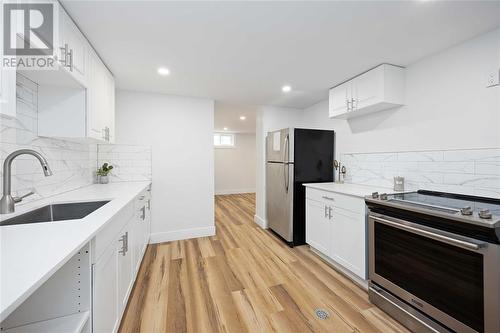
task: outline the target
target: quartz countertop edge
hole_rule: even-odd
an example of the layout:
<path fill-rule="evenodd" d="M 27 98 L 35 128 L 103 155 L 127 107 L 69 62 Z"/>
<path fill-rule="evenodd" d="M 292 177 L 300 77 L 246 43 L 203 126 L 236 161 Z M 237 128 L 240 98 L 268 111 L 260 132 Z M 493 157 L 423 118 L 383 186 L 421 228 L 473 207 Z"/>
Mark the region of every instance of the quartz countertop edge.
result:
<path fill-rule="evenodd" d="M 330 192 L 334 192 L 351 196 L 362 198 L 366 196 L 370 195 L 374 192 L 383 193 L 393 193 L 397 192 L 390 188 L 386 188 L 378 186 L 372 186 L 355 184 L 347 183 L 340 183 L 328 182 L 326 183 L 307 183 L 303 184 L 303 186 Z"/>
<path fill-rule="evenodd" d="M 47 198 L 17 206 L 14 214 L 1 215 L 3 220 L 49 204 L 57 203 L 108 200 L 112 200 L 82 219 L 53 222 L 0 226 L 0 322 L 7 318 L 10 314 L 99 232 L 115 215 L 152 183 L 149 181 L 139 181 L 104 184 L 95 184 Z"/>

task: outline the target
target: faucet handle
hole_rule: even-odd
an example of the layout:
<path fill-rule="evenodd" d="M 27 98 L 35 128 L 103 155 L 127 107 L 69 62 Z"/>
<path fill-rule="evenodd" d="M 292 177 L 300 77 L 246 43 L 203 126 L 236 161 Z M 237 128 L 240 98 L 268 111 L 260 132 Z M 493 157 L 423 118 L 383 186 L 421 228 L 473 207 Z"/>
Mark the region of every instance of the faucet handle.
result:
<path fill-rule="evenodd" d="M 19 203 L 20 202 L 25 198 L 34 194 L 35 194 L 34 191 L 31 191 L 19 197 L 14 197 L 13 199 L 15 203 Z"/>

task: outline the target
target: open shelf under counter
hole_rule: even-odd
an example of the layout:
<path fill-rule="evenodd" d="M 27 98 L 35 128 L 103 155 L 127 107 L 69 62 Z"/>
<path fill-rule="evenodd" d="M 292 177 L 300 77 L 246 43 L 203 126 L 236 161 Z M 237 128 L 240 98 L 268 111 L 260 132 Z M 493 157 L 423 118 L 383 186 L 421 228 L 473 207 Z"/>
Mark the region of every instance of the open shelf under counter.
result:
<path fill-rule="evenodd" d="M 86 311 L 84 312 L 78 313 L 71 315 L 25 325 L 5 330 L 4 333 L 54 333 L 58 332 L 63 333 L 78 333 L 82 332 L 90 317 L 90 311 Z"/>

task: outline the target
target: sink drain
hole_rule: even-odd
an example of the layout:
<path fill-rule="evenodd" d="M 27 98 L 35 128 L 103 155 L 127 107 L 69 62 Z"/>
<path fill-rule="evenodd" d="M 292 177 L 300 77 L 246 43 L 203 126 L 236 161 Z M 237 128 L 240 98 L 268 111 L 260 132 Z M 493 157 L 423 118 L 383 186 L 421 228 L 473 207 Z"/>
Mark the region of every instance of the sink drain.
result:
<path fill-rule="evenodd" d="M 327 310 L 321 309 L 317 309 L 315 311 L 315 315 L 321 320 L 329 319 L 330 315 Z"/>

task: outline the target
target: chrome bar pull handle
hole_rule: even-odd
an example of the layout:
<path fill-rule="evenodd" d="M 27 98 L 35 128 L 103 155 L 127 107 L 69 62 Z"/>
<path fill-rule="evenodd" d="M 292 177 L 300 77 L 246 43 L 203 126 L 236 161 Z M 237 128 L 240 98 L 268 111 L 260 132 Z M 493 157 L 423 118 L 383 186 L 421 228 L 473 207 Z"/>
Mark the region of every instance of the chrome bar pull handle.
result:
<path fill-rule="evenodd" d="M 382 218 L 377 217 L 370 215 L 369 217 L 373 219 L 376 222 L 384 224 L 405 231 L 438 241 L 451 245 L 462 248 L 476 251 L 486 246 L 488 243 L 473 243 L 468 241 L 455 238 L 436 230 L 431 231 L 420 227 L 412 223 L 403 223 L 397 222 Z"/>

